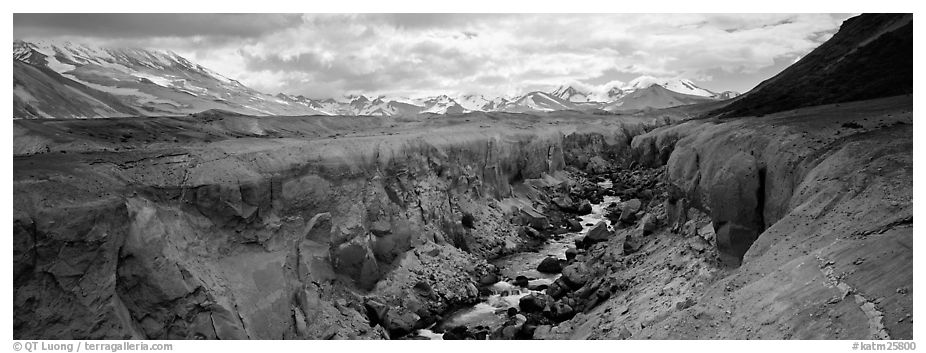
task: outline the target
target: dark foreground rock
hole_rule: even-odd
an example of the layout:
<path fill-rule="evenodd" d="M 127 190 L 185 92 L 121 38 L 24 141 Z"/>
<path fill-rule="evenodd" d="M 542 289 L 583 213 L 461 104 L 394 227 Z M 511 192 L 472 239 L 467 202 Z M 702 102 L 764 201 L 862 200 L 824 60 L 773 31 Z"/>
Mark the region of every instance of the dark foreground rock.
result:
<path fill-rule="evenodd" d="M 553 257 L 547 257 L 538 265 L 537 270 L 543 273 L 559 273 L 562 271 L 562 267 L 561 260 L 557 258 Z"/>

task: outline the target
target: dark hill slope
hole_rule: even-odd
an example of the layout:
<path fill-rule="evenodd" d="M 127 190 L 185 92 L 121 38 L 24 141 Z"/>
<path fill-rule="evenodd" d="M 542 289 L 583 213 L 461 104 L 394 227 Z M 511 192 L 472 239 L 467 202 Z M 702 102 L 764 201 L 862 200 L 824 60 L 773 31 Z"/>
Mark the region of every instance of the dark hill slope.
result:
<path fill-rule="evenodd" d="M 913 26 L 911 14 L 864 14 L 845 21 L 838 32 L 833 37 L 796 63 L 779 74 L 765 81 L 727 106 L 714 111 L 712 115 L 732 116 L 760 115 L 803 107 L 878 98 L 912 93 L 913 75 Z"/>

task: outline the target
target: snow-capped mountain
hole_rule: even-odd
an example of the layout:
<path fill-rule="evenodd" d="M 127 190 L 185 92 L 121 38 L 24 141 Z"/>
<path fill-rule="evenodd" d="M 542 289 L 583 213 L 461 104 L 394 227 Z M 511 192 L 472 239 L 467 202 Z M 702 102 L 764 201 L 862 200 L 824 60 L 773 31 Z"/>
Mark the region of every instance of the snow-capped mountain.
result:
<path fill-rule="evenodd" d="M 571 86 L 562 85 L 557 88 L 549 93 L 553 96 L 561 99 L 565 101 L 577 103 L 582 102 L 589 102 L 593 100 L 590 97 L 592 94 L 588 92 L 579 91 L 579 90 Z"/>
<path fill-rule="evenodd" d="M 423 102 L 424 108 L 421 113 L 446 114 L 453 114 L 462 113 L 467 110 L 453 99 L 446 95 L 439 95 L 439 96 L 430 98 L 424 101 Z"/>
<path fill-rule="evenodd" d="M 739 94 L 730 90 L 719 93 L 700 87 L 690 80 L 679 78 L 657 78 L 649 76 L 641 76 L 621 86 L 601 87 L 590 89 L 582 90 L 570 85 L 561 85 L 549 92 L 550 95 L 575 104 L 580 108 L 586 107 L 591 103 L 601 103 L 600 107 L 633 107 L 637 108 L 646 106 L 638 104 L 625 104 L 632 100 L 641 101 L 650 101 L 657 104 L 648 107 L 665 107 L 671 104 L 678 104 L 683 101 L 687 101 L 691 99 L 650 99 L 655 90 L 647 90 L 654 86 L 658 86 L 674 93 L 682 94 L 686 96 L 703 97 L 718 100 L 732 99 Z M 664 97 L 675 96 L 672 94 L 664 95 Z M 643 92 L 639 94 L 633 95 L 634 92 Z"/>
<path fill-rule="evenodd" d="M 545 112 L 561 110 L 571 110 L 576 109 L 576 105 L 560 98 L 544 92 L 534 91 L 504 104 L 496 110 L 500 111 L 521 113 L 526 112 Z"/>
<path fill-rule="evenodd" d="M 88 104 L 96 106 L 98 111 L 75 117 L 102 117 L 113 116 L 108 110 L 117 110 L 110 104 L 116 104 L 133 108 L 136 115 L 170 115 L 194 113 L 212 109 L 219 109 L 251 115 L 298 115 L 321 114 L 314 109 L 264 94 L 168 51 L 118 48 L 98 48 L 67 42 L 34 42 L 14 41 L 14 60 L 38 69 L 50 80 L 69 82 L 106 99 L 75 97 L 81 101 L 74 104 Z M 56 109 L 52 105 L 71 104 L 67 101 L 43 101 L 34 96 L 43 88 L 22 81 L 18 82 L 14 78 L 14 97 L 25 110 L 28 106 L 36 114 L 24 113 L 25 117 L 47 117 L 42 114 Z"/>
<path fill-rule="evenodd" d="M 317 98 L 281 93 L 270 95 L 255 90 L 169 51 L 116 48 L 98 48 L 66 42 L 34 42 L 14 41 L 14 118 L 80 118 L 190 114 L 212 109 L 216 109 L 251 115 L 348 115 L 393 116 L 428 113 L 433 114 L 456 114 L 475 111 L 534 112 L 601 109 L 610 110 L 632 110 L 667 107 L 736 97 L 738 93 L 729 91 L 718 93 L 702 88 L 687 79 L 664 79 L 642 76 L 625 84 L 611 84 L 607 87 L 592 87 L 581 84 L 562 85 L 548 92 L 535 91 L 516 97 L 493 97 L 476 93 L 454 96 L 440 95 L 415 99 L 396 97 L 358 95 L 328 98 Z"/>
<path fill-rule="evenodd" d="M 667 79 L 663 78 L 657 78 L 650 76 L 642 76 L 630 81 L 623 90 L 630 91 L 648 88 L 654 85 L 658 85 L 671 91 L 689 95 L 707 97 L 714 97 L 717 93 L 711 91 L 698 86 L 691 81 L 686 79 L 676 78 Z"/>
<path fill-rule="evenodd" d="M 635 89 L 617 99 L 602 106 L 601 109 L 609 111 L 652 109 L 668 108 L 677 106 L 707 102 L 718 100 L 709 96 L 702 96 L 685 94 L 670 90 L 662 85 L 654 84 L 645 88 Z"/>
<path fill-rule="evenodd" d="M 494 110 L 497 105 L 496 101 L 479 94 L 466 94 L 468 95 L 463 95 L 458 98 L 457 101 L 465 110 L 470 111 L 489 111 Z"/>

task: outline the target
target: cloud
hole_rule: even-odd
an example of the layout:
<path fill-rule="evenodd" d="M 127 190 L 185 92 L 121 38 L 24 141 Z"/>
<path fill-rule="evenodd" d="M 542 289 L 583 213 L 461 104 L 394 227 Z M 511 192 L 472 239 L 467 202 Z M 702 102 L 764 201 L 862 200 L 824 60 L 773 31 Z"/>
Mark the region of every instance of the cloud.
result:
<path fill-rule="evenodd" d="M 133 13 L 127 14 L 105 13 L 70 14 L 36 13 L 34 14 L 14 14 L 14 36 L 19 38 L 38 36 L 83 36 L 115 39 L 120 38 L 183 37 L 204 36 L 231 37 L 258 37 L 290 27 L 300 25 L 302 21 L 301 15 L 291 14 L 145 14 Z"/>
<path fill-rule="evenodd" d="M 14 36 L 71 36 L 92 42 L 169 49 L 262 91 L 301 94 L 318 97 L 355 93 L 420 96 L 441 93 L 476 93 L 510 95 L 536 89 L 550 89 L 566 82 L 599 90 L 612 81 L 625 82 L 641 75 L 689 78 L 713 90 L 745 90 L 770 77 L 829 38 L 848 15 L 810 14 L 385 14 L 238 15 L 137 15 L 103 14 L 75 15 L 14 15 Z"/>

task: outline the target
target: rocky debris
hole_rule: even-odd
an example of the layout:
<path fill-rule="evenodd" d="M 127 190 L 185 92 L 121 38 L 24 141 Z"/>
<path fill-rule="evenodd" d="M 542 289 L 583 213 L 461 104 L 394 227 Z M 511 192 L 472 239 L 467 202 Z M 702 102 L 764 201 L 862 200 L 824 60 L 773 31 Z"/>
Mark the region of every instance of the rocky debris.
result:
<path fill-rule="evenodd" d="M 562 264 L 560 259 L 553 257 L 547 257 L 541 261 L 541 263 L 537 266 L 537 270 L 542 273 L 560 273 L 562 270 Z"/>

